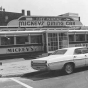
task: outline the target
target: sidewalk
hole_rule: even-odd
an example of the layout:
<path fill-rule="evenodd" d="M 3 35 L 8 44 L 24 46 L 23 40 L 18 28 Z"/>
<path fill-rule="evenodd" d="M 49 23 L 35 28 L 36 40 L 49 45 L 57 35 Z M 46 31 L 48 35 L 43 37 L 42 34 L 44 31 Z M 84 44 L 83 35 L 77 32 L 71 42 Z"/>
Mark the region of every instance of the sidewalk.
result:
<path fill-rule="evenodd" d="M 25 60 L 23 61 L 14 62 L 6 63 L 2 63 L 2 66 L 0 66 L 0 73 L 2 76 L 3 77 L 15 76 L 22 75 L 28 73 L 35 72 L 37 70 L 32 69 L 30 64 L 30 60 Z"/>

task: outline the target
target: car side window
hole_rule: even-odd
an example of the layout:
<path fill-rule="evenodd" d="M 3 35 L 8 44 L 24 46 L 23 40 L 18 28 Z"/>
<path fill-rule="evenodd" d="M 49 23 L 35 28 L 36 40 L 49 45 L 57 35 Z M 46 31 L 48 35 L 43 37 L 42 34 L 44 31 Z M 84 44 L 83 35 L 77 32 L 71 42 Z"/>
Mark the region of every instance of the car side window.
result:
<path fill-rule="evenodd" d="M 81 49 L 75 49 L 74 55 L 75 54 L 82 54 L 82 53 Z"/>
<path fill-rule="evenodd" d="M 88 53 L 88 49 L 87 48 L 83 48 L 85 49 L 82 49 L 82 53 L 84 54 Z"/>

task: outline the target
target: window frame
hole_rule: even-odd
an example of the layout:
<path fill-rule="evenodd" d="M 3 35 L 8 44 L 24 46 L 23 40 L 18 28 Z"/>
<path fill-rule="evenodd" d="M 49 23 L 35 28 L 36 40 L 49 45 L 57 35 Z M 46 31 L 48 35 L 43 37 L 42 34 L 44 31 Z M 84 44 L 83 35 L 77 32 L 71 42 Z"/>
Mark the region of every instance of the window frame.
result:
<path fill-rule="evenodd" d="M 76 55 L 77 53 L 76 53 L 75 52 L 77 50 L 80 50 L 82 52 L 80 53 L 79 53 L 77 54 L 83 54 L 87 54 L 83 52 L 85 51 L 82 50 L 88 50 L 88 48 L 78 48 L 76 49 L 74 51 L 74 55 L 75 53 Z M 87 51 L 87 53 L 88 53 L 88 52 Z"/>
<path fill-rule="evenodd" d="M 30 37 L 30 44 L 42 44 L 43 40 L 42 42 L 42 36 L 44 35 L 40 34 L 31 34 Z M 37 40 L 41 42 L 36 42 L 37 43 L 33 42 L 35 43 L 31 42 L 31 37 L 33 37 L 31 36 L 36 37 L 36 36 L 39 37 L 39 40 Z"/>
<path fill-rule="evenodd" d="M 16 40 L 16 44 L 14 45 L 20 45 L 29 44 L 29 35 L 17 35 L 15 36 Z M 26 44 L 26 40 L 24 44 L 17 43 L 17 37 L 22 37 L 20 36 L 25 37 L 27 37 L 27 41 L 28 40 Z"/>
<path fill-rule="evenodd" d="M 2 35 L 2 36 L 0 36 L 0 41 L 1 43 L 0 43 L 0 46 L 9 46 L 9 45 L 14 45 L 14 36 L 11 35 L 12 36 L 8 35 L 7 37 L 6 35 Z M 2 41 L 2 38 L 4 38 L 5 39 L 5 42 L 4 41 Z M 13 43 L 12 44 L 10 40 L 12 40 Z M 9 38 L 12 37 L 13 39 Z M 5 42 L 6 42 L 6 43 Z M 4 43 L 4 44 L 3 44 Z"/>

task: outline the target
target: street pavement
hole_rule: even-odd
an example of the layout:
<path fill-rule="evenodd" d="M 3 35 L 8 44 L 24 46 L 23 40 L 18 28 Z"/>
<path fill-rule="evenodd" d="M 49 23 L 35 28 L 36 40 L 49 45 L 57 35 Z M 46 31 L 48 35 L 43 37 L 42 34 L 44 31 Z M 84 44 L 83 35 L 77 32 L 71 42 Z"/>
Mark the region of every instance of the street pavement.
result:
<path fill-rule="evenodd" d="M 12 59 L 0 60 L 1 63 L 2 61 L 2 65 L 0 65 L 0 75 L 2 75 L 2 77 L 6 77 L 15 76 L 19 76 L 27 73 L 36 72 L 37 70 L 32 69 L 31 66 L 30 62 L 32 61 L 30 60 L 35 58 L 26 58 L 27 59 L 21 58 L 16 58 Z M 37 57 L 36 58 L 38 58 L 47 56 L 47 54 L 43 54 Z"/>
<path fill-rule="evenodd" d="M 24 59 L 20 60 L 18 59 L 17 61 L 16 58 L 14 62 L 14 60 L 7 60 L 7 63 L 6 61 L 2 61 L 1 60 L 2 64 L 0 67 L 0 75 L 2 75 L 2 77 L 16 76 L 22 75 L 28 73 L 37 71 L 33 69 L 32 70 L 30 63 L 31 60 L 22 60 Z"/>
<path fill-rule="evenodd" d="M 31 73 L 30 75 L 30 73 L 22 76 L 20 77 L 14 77 L 0 78 L 0 88 L 17 88 L 15 87 L 20 88 L 87 88 L 88 86 L 88 68 L 84 68 L 80 70 L 78 70 L 72 74 L 68 75 L 65 75 L 57 71 L 55 72 L 56 71 L 52 72 L 44 72 L 46 73 L 39 72 L 35 72 L 35 74 Z"/>
<path fill-rule="evenodd" d="M 2 76 L 0 79 L 0 88 L 17 88 L 15 87 L 20 88 L 87 88 L 88 86 L 88 67 L 80 69 L 77 69 L 73 74 L 67 75 L 63 74 L 63 73 L 58 71 L 50 72 L 37 72 L 37 70 L 32 69 L 30 63 L 31 60 L 25 60 L 21 58 L 21 59 L 10 60 L 4 61 L 0 61 L 2 62 L 2 66 L 0 66 L 0 72 Z"/>

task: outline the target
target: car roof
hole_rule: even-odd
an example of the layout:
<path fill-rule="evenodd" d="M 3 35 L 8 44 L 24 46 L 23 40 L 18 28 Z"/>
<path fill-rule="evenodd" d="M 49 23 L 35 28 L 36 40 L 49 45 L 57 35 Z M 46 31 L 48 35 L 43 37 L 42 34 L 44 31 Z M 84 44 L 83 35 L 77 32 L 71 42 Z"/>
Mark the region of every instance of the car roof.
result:
<path fill-rule="evenodd" d="M 67 49 L 67 53 L 66 51 L 65 55 L 72 55 L 73 54 L 75 49 L 82 48 L 86 48 L 84 47 L 70 47 L 66 48 L 59 49 L 57 50 L 62 50 Z"/>

